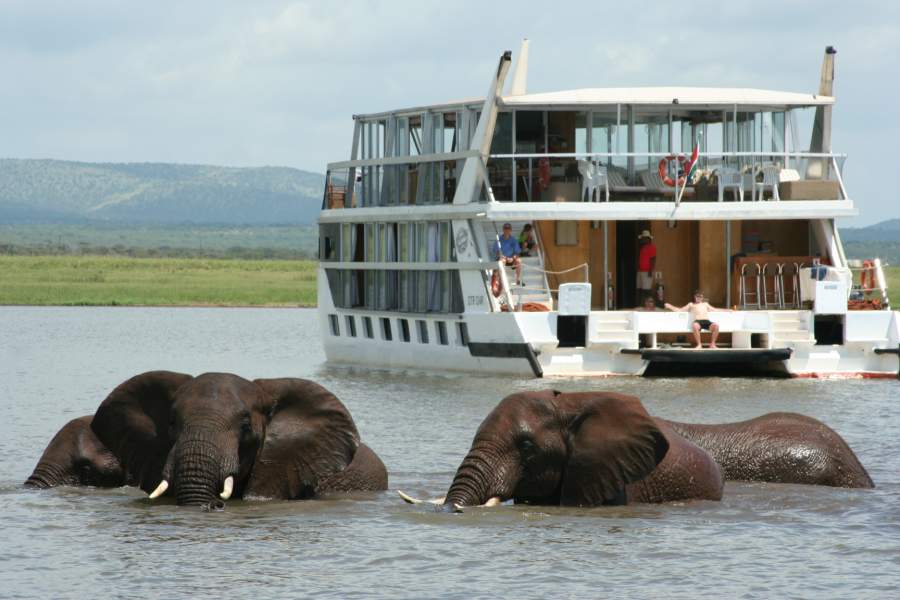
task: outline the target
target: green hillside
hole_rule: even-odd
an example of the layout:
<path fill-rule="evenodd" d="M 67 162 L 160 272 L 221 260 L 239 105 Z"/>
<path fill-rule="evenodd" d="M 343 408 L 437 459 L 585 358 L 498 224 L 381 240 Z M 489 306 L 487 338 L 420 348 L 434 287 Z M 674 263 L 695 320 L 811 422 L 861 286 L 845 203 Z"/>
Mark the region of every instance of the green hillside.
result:
<path fill-rule="evenodd" d="M 52 160 L 0 159 L 0 223 L 45 222 L 92 222 L 96 221 L 165 224 L 312 224 L 320 207 L 324 179 L 322 175 L 285 167 L 242 168 L 152 163 L 122 164 L 87 163 Z"/>

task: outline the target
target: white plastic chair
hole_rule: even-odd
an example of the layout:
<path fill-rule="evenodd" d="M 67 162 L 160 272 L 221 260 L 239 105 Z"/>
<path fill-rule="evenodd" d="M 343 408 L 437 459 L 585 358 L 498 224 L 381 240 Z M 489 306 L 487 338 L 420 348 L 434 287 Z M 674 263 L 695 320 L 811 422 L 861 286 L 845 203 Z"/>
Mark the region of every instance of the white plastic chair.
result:
<path fill-rule="evenodd" d="M 741 172 L 736 169 L 728 167 L 722 167 L 717 170 L 718 190 L 718 202 L 724 202 L 724 193 L 727 188 L 731 188 L 735 190 L 737 199 L 743 203 L 743 177 Z"/>
<path fill-rule="evenodd" d="M 582 185 L 580 201 L 585 201 L 585 194 L 587 191 L 588 197 L 588 201 L 593 201 L 593 197 L 597 187 L 594 168 L 591 162 L 586 160 L 578 160 L 578 170 L 582 179 Z"/>
<path fill-rule="evenodd" d="M 602 186 L 603 190 L 605 193 L 605 198 L 606 202 L 609 202 L 610 195 L 609 188 L 609 180 L 607 167 L 597 164 L 593 164 L 593 170 L 595 189 L 598 196 L 597 201 L 599 201 L 600 187 Z"/>
<path fill-rule="evenodd" d="M 780 201 L 778 189 L 778 185 L 780 181 L 780 174 L 781 168 L 776 165 L 764 165 L 755 172 L 757 173 L 762 172 L 762 181 L 756 181 L 754 177 L 753 191 L 754 195 L 754 200 L 763 201 L 766 188 L 770 188 L 773 201 Z"/>

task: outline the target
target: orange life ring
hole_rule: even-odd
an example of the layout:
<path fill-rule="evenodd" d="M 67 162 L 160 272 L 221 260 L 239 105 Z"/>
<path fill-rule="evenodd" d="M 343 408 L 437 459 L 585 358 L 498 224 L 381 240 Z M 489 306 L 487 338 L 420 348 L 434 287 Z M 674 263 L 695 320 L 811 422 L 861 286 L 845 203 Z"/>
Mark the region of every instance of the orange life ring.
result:
<path fill-rule="evenodd" d="M 541 158 L 538 162 L 538 181 L 541 189 L 545 190 L 549 187 L 551 180 L 550 160 L 546 158 Z"/>
<path fill-rule="evenodd" d="M 874 290 L 875 284 L 875 268 L 874 261 L 870 260 L 864 260 L 862 264 L 862 269 L 860 279 L 860 285 L 863 292 L 868 292 Z"/>
<path fill-rule="evenodd" d="M 659 175 L 665 185 L 672 187 L 679 186 L 683 186 L 685 183 L 685 175 L 680 176 L 677 181 L 671 178 L 668 173 L 668 163 L 671 161 L 677 161 L 680 167 L 684 167 L 687 159 L 685 155 L 682 154 L 677 156 L 673 155 L 669 155 L 663 158 L 659 161 L 658 168 Z M 686 174 L 689 167 L 687 168 L 681 168 L 682 172 Z"/>
<path fill-rule="evenodd" d="M 495 297 L 500 297 L 502 290 L 502 285 L 499 274 L 498 270 L 494 270 L 491 277 L 491 291 Z"/>

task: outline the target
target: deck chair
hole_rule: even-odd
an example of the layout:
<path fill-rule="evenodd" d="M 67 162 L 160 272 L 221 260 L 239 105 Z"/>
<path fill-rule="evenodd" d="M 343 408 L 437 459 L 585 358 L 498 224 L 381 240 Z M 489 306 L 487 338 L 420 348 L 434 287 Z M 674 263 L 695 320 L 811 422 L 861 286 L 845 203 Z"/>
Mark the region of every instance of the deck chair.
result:
<path fill-rule="evenodd" d="M 601 186 L 605 194 L 605 198 L 606 202 L 609 202 L 610 196 L 608 168 L 605 166 L 597 164 L 593 164 L 594 170 L 593 168 L 595 187 L 598 197 L 597 201 L 599 201 Z"/>
<path fill-rule="evenodd" d="M 779 175 L 781 170 L 778 165 L 764 165 L 757 170 L 756 173 L 762 172 L 762 181 L 756 181 L 754 176 L 753 192 L 754 196 L 754 200 L 762 201 L 764 198 L 764 193 L 767 188 L 771 190 L 772 198 L 775 201 L 780 201 L 778 186 L 780 179 Z"/>
<path fill-rule="evenodd" d="M 735 190 L 735 196 L 738 201 L 743 202 L 743 174 L 737 169 L 726 167 L 721 167 L 716 171 L 718 183 L 718 202 L 724 202 L 724 193 L 726 189 L 731 189 Z"/>
<path fill-rule="evenodd" d="M 578 169 L 582 182 L 580 201 L 585 201 L 585 195 L 587 192 L 587 201 L 594 201 L 594 195 L 597 190 L 597 186 L 594 167 L 591 161 L 583 160 L 577 162 Z"/>

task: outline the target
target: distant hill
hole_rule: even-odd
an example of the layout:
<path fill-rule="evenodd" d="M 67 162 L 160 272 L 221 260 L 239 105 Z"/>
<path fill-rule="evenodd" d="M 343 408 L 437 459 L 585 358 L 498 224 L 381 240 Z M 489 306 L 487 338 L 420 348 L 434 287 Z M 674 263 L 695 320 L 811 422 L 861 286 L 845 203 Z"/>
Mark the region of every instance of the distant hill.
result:
<path fill-rule="evenodd" d="M 249 225 L 272 224 L 309 224 L 314 222 L 321 205 L 324 176 L 287 167 L 242 168 L 158 163 L 86 163 L 54 160 L 0 159 L 0 223 L 65 223 L 114 222 L 140 224 L 236 224 Z"/>
<path fill-rule="evenodd" d="M 900 219 L 891 219 L 861 228 L 840 228 L 841 237 L 845 241 L 887 241 L 900 242 Z"/>

